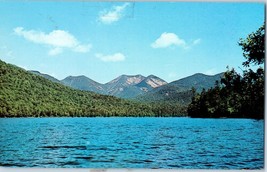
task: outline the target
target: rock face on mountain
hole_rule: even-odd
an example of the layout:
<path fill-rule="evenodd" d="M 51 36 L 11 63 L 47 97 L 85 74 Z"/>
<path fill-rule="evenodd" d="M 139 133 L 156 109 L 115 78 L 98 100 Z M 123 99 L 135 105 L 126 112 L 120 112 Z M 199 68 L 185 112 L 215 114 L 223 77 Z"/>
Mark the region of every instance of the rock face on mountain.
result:
<path fill-rule="evenodd" d="M 105 94 L 106 90 L 105 89 L 105 85 L 99 83 L 83 75 L 79 76 L 69 76 L 62 80 L 61 81 L 64 85 L 77 89 L 81 90 L 90 91 L 97 93 Z"/>
<path fill-rule="evenodd" d="M 145 77 L 141 75 L 122 75 L 117 78 L 111 81 L 106 84 L 105 85 L 107 89 L 107 94 L 112 95 L 123 98 L 132 98 L 142 94 L 149 91 L 154 88 L 167 84 L 167 82 L 155 76 L 151 75 L 147 77 Z"/>
<path fill-rule="evenodd" d="M 138 87 L 145 92 L 147 92 L 153 89 L 167 84 L 167 82 L 163 80 L 158 77 L 153 75 L 150 75 L 147 77 L 139 83 L 136 86 Z"/>
<path fill-rule="evenodd" d="M 105 84 L 105 85 L 107 89 L 107 93 L 110 95 L 112 95 L 116 96 L 123 92 L 125 92 L 126 89 L 128 93 L 129 92 L 139 92 L 133 86 L 141 82 L 145 77 L 141 75 L 121 75 L 113 80 Z"/>

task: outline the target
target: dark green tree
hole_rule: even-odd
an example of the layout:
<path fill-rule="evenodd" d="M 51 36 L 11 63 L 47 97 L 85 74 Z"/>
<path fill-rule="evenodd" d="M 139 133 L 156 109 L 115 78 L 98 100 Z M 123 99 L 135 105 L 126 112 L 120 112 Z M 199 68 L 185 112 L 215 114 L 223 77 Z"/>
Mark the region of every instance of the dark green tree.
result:
<path fill-rule="evenodd" d="M 255 32 L 250 33 L 246 39 L 240 39 L 239 44 L 242 48 L 243 52 L 243 56 L 247 59 L 243 64 L 244 66 L 248 67 L 252 64 L 254 64 L 259 65 L 264 63 L 265 55 L 265 26 L 264 24 Z"/>
<path fill-rule="evenodd" d="M 215 87 L 206 91 L 204 90 L 199 94 L 195 95 L 192 100 L 192 103 L 188 107 L 187 111 L 189 116 L 194 117 L 211 117 L 216 118 L 220 117 L 243 118 L 251 118 L 264 119 L 264 70 L 261 66 L 255 71 L 251 70 L 253 69 L 244 70 L 242 75 L 238 74 L 234 69 L 229 70 L 229 69 L 225 72 L 220 84 L 216 83 Z M 249 34 L 246 39 L 240 39 L 239 45 L 242 47 L 243 53 L 246 60 L 243 64 L 243 66 L 248 67 L 252 64 L 255 65 L 260 65 L 264 64 L 265 52 L 265 26 L 263 25 L 254 33 Z"/>

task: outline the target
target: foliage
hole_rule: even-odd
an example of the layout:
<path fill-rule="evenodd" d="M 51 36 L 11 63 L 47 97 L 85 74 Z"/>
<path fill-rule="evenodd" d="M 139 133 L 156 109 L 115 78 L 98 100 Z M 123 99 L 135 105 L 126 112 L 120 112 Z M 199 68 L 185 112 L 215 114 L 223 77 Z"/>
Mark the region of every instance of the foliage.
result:
<path fill-rule="evenodd" d="M 239 118 L 251 118 L 264 119 L 264 69 L 260 67 L 255 71 L 249 69 L 243 71 L 243 76 L 239 75 L 234 69 L 229 70 L 223 74 L 225 75 L 221 80 L 221 86 L 218 82 L 215 87 L 215 88 L 204 90 L 199 94 L 196 94 L 192 99 L 192 101 L 187 110 L 189 116 L 194 117 L 209 117 L 216 118 L 220 117 Z M 248 67 L 251 63 L 260 64 L 264 63 L 265 52 L 264 49 L 264 25 L 255 33 L 249 34 L 246 40 L 241 39 L 241 43 L 238 45 L 241 45 L 244 52 L 244 56 L 247 60 L 243 64 Z"/>
<path fill-rule="evenodd" d="M 220 117 L 237 118 L 256 118 L 260 119 L 263 118 L 264 110 L 264 70 L 260 67 L 256 72 L 249 70 L 244 72 L 244 76 L 242 77 L 233 69 L 226 72 L 224 78 L 221 79 L 222 86 L 218 85 L 211 89 L 205 90 L 193 97 L 192 102 L 188 108 L 188 112 L 189 116 L 194 117 L 209 117 L 216 118 Z"/>
<path fill-rule="evenodd" d="M 265 55 L 265 26 L 264 24 L 255 32 L 250 33 L 246 39 L 240 39 L 239 45 L 242 46 L 243 54 L 243 56 L 248 60 L 244 62 L 243 61 L 243 65 L 249 67 L 251 63 L 258 65 L 262 64 L 264 63 Z"/>
<path fill-rule="evenodd" d="M 112 96 L 102 95 L 87 91 L 76 90 L 58 83 L 53 82 L 45 78 L 26 71 L 13 65 L 7 64 L 0 60 L 0 117 L 53 117 L 57 116 L 59 117 L 63 116 L 70 117 L 91 117 L 102 116 L 106 117 L 111 116 L 178 116 L 181 114 L 173 113 L 169 114 L 170 110 L 161 106 L 131 101 L 118 98 Z M 158 108 L 161 110 L 159 114 Z"/>
<path fill-rule="evenodd" d="M 190 103 L 191 102 L 192 92 L 189 90 L 185 90 L 175 86 L 169 85 L 165 85 L 163 86 L 155 89 L 143 95 L 140 95 L 134 99 L 143 102 L 148 102 L 155 103 L 162 102 L 162 103 L 166 102 L 173 103 L 177 103 L 182 105 L 186 105 Z"/>

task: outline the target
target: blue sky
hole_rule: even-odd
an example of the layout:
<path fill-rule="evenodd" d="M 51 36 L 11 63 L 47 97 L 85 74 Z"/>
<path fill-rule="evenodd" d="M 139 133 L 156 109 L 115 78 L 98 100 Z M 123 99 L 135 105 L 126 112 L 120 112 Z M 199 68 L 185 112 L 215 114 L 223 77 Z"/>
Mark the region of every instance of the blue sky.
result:
<path fill-rule="evenodd" d="M 241 67 L 244 60 L 241 49 L 238 45 L 239 38 L 244 38 L 250 33 L 260 27 L 264 21 L 264 3 L 204 3 L 160 2 L 68 2 L 26 2 L 6 2 L 2 1 L 0 7 L 0 59 L 6 62 L 11 63 L 29 70 L 37 70 L 60 79 L 70 76 L 84 75 L 100 83 L 105 83 L 123 74 L 135 75 L 140 74 L 147 76 L 151 74 L 156 75 L 169 82 L 197 73 L 214 74 L 225 71 L 227 66 L 236 68 Z"/>

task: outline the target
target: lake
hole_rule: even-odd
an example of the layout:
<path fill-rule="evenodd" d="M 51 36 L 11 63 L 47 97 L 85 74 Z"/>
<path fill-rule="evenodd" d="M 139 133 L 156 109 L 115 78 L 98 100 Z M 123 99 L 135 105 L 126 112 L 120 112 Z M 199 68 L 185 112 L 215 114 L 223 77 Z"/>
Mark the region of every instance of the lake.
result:
<path fill-rule="evenodd" d="M 3 119 L 0 119 L 0 166 L 11 167 L 38 167 L 42 168 L 46 167 L 81 168 L 156 168 L 179 169 L 262 169 L 264 165 L 264 120 L 242 119 L 204 119 L 182 118 L 21 118 Z"/>

